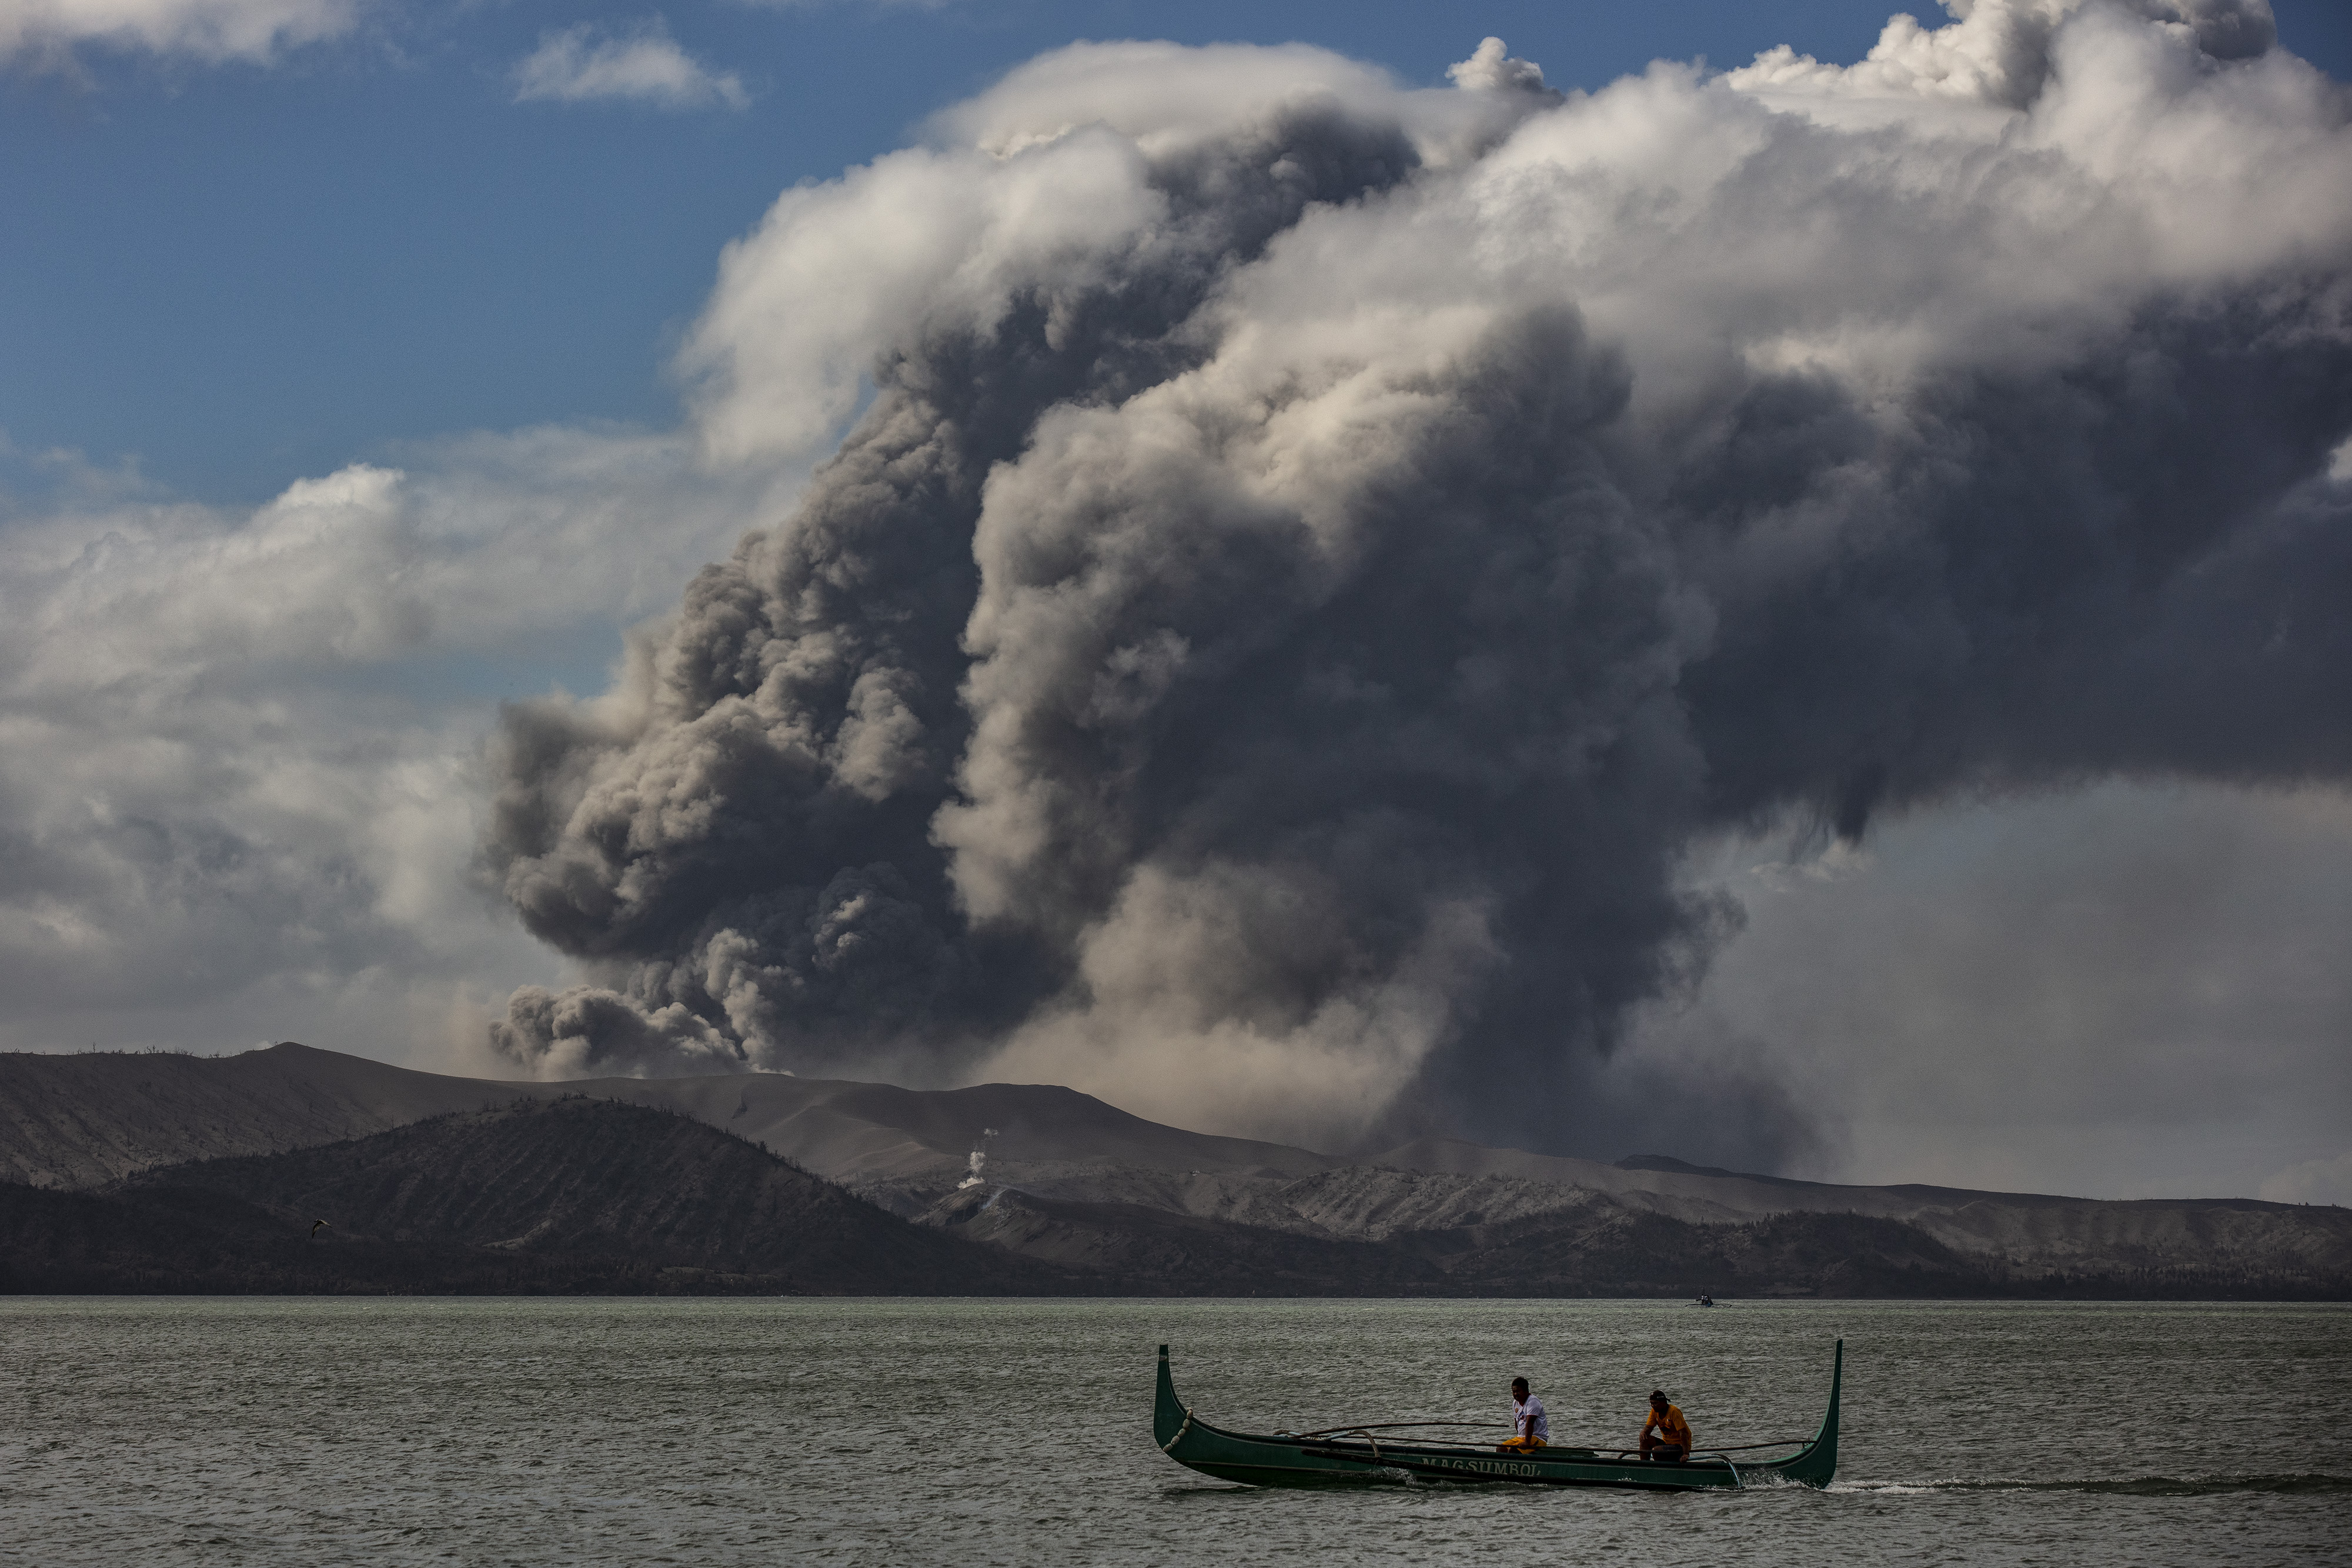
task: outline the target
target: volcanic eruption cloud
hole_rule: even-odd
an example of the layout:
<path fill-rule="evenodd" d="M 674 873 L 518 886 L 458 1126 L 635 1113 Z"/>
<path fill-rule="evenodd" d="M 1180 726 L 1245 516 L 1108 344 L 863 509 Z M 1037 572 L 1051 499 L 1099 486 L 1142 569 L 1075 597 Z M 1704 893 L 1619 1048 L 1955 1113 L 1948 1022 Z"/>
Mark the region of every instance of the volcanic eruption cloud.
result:
<path fill-rule="evenodd" d="M 1051 1080 L 1193 1126 L 1348 1144 L 1424 1130 L 1551 1149 L 1596 1140 L 1591 1088 L 1637 1004 L 1688 988 L 1741 913 L 1675 875 L 1705 835 L 1778 827 L 1852 840 L 1878 812 L 2126 774 L 2253 783 L 2342 779 L 2352 755 L 2352 112 L 2343 89 L 2277 46 L 2263 0 L 1955 0 L 1940 30 L 1897 16 L 1867 60 L 1840 68 L 1780 49 L 1724 75 L 1664 63 L 1590 95 L 1559 93 L 1492 38 L 1432 90 L 1316 48 L 1084 44 L 1041 57 L 931 123 L 921 143 L 786 195 L 725 258 L 683 357 L 708 456 L 724 465 L 840 444 L 789 515 L 700 573 L 673 619 L 638 633 L 611 693 L 509 709 L 486 860 L 530 932 L 580 961 L 590 985 L 515 992 L 493 1044 L 541 1073 L 764 1069 L 915 1081 Z M 1786 1117 L 1767 1085 L 1706 1114 Z"/>

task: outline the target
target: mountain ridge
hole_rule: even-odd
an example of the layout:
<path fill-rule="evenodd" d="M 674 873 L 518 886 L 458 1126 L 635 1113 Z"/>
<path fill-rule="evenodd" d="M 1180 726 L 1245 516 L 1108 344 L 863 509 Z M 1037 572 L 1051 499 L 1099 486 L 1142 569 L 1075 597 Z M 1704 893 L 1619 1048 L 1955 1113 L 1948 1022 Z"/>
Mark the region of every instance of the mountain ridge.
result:
<path fill-rule="evenodd" d="M 748 1142 L 680 1114 L 585 1096 L 437 1115 L 371 1135 L 270 1155 L 235 1155 L 153 1168 L 89 1191 L 68 1193 L 0 1184 L 0 1270 L 9 1289 L 636 1291 L 689 1289 L 797 1294 L 1033 1294 L 1068 1284 L 1030 1260 L 898 1218 Z"/>
<path fill-rule="evenodd" d="M 2352 1297 L 2352 1211 L 2223 1198 L 2098 1200 L 1922 1186 L 1842 1186 L 1694 1166 L 1667 1155 L 1633 1155 L 1614 1164 L 1422 1137 L 1362 1161 L 1160 1125 L 1062 1086 L 992 1084 L 943 1092 L 772 1074 L 524 1082 L 425 1074 L 290 1043 L 230 1059 L 0 1056 L 0 1176 L 21 1173 L 49 1187 L 104 1187 L 161 1165 L 160 1155 L 259 1157 L 496 1107 L 589 1099 L 684 1117 L 798 1164 L 889 1215 L 1071 1276 L 1074 1290 L 1411 1293 L 1808 1293 L 1851 1288 L 1904 1294 L 2219 1293 Z"/>

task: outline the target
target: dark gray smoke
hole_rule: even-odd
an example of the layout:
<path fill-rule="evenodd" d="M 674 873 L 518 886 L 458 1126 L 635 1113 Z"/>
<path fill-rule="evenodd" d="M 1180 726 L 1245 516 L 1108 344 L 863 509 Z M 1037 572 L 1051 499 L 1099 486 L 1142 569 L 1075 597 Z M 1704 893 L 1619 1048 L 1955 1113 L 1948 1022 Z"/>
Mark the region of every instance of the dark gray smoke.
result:
<path fill-rule="evenodd" d="M 1850 72 L 1782 56 L 1712 81 L 1671 69 L 1565 102 L 1490 40 L 1442 92 L 1411 92 L 1316 51 L 1085 47 L 1045 58 L 940 122 L 937 142 L 786 199 L 730 256 L 694 348 L 705 436 L 719 459 L 810 439 L 872 384 L 872 403 L 791 518 L 704 572 L 610 697 L 510 709 L 488 858 L 530 931 L 584 962 L 596 986 L 518 992 L 495 1043 L 541 1070 L 667 1071 L 699 1059 L 845 1073 L 1052 1078 L 1180 1122 L 1341 1142 L 1435 1127 L 1541 1148 L 1621 1153 L 1627 1110 L 1590 1087 L 1631 1006 L 1690 984 L 1739 912 L 1678 889 L 1677 859 L 1696 834 L 1800 814 L 1847 839 L 1882 812 L 1951 795 L 2118 773 L 2340 778 L 2352 763 L 2352 486 L 2327 473 L 2352 431 L 2352 141 L 2341 93 L 2268 43 L 2261 5 L 2163 5 L 1979 0 L 1963 23 L 1889 41 Z M 1803 1137 L 1803 1123 L 1767 1083 L 1664 1089 L 1757 1160 Z"/>

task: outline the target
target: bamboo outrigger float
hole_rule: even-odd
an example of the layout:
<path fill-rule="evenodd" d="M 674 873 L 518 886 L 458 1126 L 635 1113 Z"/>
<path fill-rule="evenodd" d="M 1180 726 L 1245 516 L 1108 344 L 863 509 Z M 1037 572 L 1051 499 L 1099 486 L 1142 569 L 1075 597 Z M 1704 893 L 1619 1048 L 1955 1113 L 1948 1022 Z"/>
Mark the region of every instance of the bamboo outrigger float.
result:
<path fill-rule="evenodd" d="M 1684 1462 L 1646 1462 L 1624 1450 L 1552 1446 L 1525 1452 L 1498 1452 L 1491 1446 L 1381 1437 L 1381 1430 L 1444 1423 L 1399 1423 L 1270 1435 L 1232 1433 L 1202 1421 L 1179 1399 L 1173 1385 L 1167 1345 L 1160 1347 L 1154 1435 L 1162 1452 L 1190 1469 L 1223 1479 L 1263 1486 L 1409 1478 L 1561 1486 L 1597 1486 L 1654 1490 L 1737 1490 L 1766 1480 L 1826 1488 L 1835 1471 L 1843 1354 L 1843 1339 L 1837 1341 L 1829 1403 L 1820 1428 L 1811 1439 L 1698 1450 Z M 1745 1461 L 1733 1456 L 1756 1448 L 1794 1448 L 1780 1458 Z"/>

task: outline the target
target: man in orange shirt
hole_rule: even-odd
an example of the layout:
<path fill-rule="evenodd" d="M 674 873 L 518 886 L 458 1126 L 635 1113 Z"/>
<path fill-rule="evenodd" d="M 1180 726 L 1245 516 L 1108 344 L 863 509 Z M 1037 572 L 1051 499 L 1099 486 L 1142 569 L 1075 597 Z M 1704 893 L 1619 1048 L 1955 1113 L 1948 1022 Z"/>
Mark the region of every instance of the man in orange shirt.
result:
<path fill-rule="evenodd" d="M 1678 1462 L 1688 1458 L 1694 1439 L 1685 1416 L 1662 1390 L 1654 1390 L 1650 1396 L 1650 1411 L 1638 1442 L 1643 1460 Z"/>

